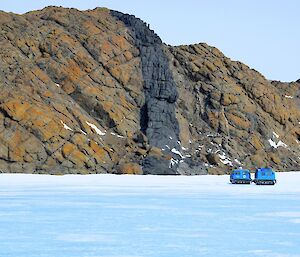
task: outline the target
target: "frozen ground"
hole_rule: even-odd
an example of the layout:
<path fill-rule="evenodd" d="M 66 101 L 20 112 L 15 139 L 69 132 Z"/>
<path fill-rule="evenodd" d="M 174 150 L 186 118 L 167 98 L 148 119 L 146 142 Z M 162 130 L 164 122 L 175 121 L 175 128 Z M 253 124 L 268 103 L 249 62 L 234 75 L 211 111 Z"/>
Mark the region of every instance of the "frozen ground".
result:
<path fill-rule="evenodd" d="M 12 175 L 0 174 L 0 257 L 7 257 L 167 257 L 194 257 L 198 256 L 225 257 L 244 256 L 291 257 L 300 257 L 300 173 L 279 173 L 278 184 L 274 186 L 232 185 L 228 183 L 228 176 L 213 176 L 177 177 L 96 175 L 82 176 Z"/>

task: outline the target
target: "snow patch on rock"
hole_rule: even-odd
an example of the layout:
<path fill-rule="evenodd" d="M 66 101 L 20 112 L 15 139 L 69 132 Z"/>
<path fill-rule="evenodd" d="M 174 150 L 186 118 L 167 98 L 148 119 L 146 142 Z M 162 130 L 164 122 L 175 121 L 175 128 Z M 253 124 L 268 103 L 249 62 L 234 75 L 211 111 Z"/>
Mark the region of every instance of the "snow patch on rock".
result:
<path fill-rule="evenodd" d="M 179 160 L 177 160 L 173 158 L 170 160 L 169 168 L 171 168 L 175 165 L 179 163 Z"/>
<path fill-rule="evenodd" d="M 87 133 L 82 130 L 80 130 L 81 133 L 85 135 L 87 135 Z"/>
<path fill-rule="evenodd" d="M 113 132 L 110 133 L 110 134 L 119 138 L 124 138 L 124 136 L 119 135 Z"/>
<path fill-rule="evenodd" d="M 61 120 L 62 126 L 63 124 L 64 129 L 72 131 L 74 130 L 72 129 L 68 126 Z"/>
<path fill-rule="evenodd" d="M 229 157 L 228 158 L 224 152 L 222 154 L 218 154 L 221 162 L 226 165 L 228 165 L 233 166 L 232 162 Z"/>
<path fill-rule="evenodd" d="M 277 149 L 277 148 L 281 146 L 281 147 L 288 148 L 288 147 L 284 142 L 280 141 L 277 143 L 275 142 L 271 139 L 268 140 L 269 143 L 272 147 Z"/>
<path fill-rule="evenodd" d="M 181 153 L 181 152 L 174 148 L 170 151 L 173 152 L 173 153 L 178 155 L 182 158 L 184 158 L 184 157 Z"/>
<path fill-rule="evenodd" d="M 103 136 L 107 133 L 102 132 L 97 126 L 93 124 L 88 122 L 87 120 L 86 123 L 86 124 L 92 128 L 98 135 Z"/>
<path fill-rule="evenodd" d="M 238 159 L 234 159 L 234 160 L 237 164 L 241 165 L 241 163 Z"/>

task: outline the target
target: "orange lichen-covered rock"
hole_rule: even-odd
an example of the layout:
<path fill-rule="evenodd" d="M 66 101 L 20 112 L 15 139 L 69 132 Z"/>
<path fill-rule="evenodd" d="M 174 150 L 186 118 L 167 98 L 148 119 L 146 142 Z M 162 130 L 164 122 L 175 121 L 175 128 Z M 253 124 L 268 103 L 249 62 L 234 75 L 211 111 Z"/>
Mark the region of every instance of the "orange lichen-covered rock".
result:
<path fill-rule="evenodd" d="M 238 116 L 231 113 L 226 113 L 226 117 L 227 117 L 229 123 L 230 123 L 235 127 L 238 129 L 243 129 L 245 130 L 249 128 L 251 124 L 250 123 L 246 118 L 243 118 Z"/>
<path fill-rule="evenodd" d="M 119 165 L 118 170 L 120 174 L 132 174 L 139 175 L 143 174 L 143 173 L 142 169 L 140 165 L 136 163 L 124 163 Z"/>
<path fill-rule="evenodd" d="M 94 156 L 97 161 L 97 163 L 101 163 L 105 162 L 103 163 L 110 161 L 110 158 L 106 150 L 103 149 L 105 148 L 100 147 L 97 143 L 91 140 L 90 142 L 90 146 L 91 148 L 94 152 Z"/>
<path fill-rule="evenodd" d="M 27 111 L 33 106 L 28 102 L 21 101 L 17 99 L 15 99 L 4 103 L 0 105 L 0 108 L 4 111 L 13 119 L 18 121 L 22 120 L 24 116 L 27 116 Z"/>

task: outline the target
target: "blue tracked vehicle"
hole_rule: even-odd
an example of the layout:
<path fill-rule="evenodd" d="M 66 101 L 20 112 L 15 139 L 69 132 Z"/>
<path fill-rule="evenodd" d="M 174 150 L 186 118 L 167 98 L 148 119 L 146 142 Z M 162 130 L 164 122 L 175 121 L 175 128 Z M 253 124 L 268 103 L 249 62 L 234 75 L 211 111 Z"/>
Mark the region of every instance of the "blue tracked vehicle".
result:
<path fill-rule="evenodd" d="M 255 179 L 252 181 L 257 185 L 273 185 L 277 182 L 276 179 L 275 172 L 270 168 L 258 168 L 260 169 L 256 169 L 255 174 Z"/>
<path fill-rule="evenodd" d="M 230 182 L 233 184 L 250 184 L 252 182 L 251 177 L 250 171 L 248 170 L 240 169 L 236 169 L 231 172 L 230 178 Z"/>

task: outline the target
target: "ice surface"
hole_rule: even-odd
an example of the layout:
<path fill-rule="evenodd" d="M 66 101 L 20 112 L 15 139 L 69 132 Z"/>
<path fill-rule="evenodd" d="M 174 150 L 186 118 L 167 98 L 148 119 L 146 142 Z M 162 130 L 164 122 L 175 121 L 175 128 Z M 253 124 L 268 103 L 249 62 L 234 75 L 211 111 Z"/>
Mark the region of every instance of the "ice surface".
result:
<path fill-rule="evenodd" d="M 183 257 L 187 256 L 232 257 L 238 256 L 255 257 L 300 257 L 300 173 L 278 173 L 278 183 L 274 186 L 236 185 L 229 184 L 229 176 L 161 176 L 73 175 L 63 176 L 0 174 L 0 256 L 11 257 L 151 257 Z"/>

